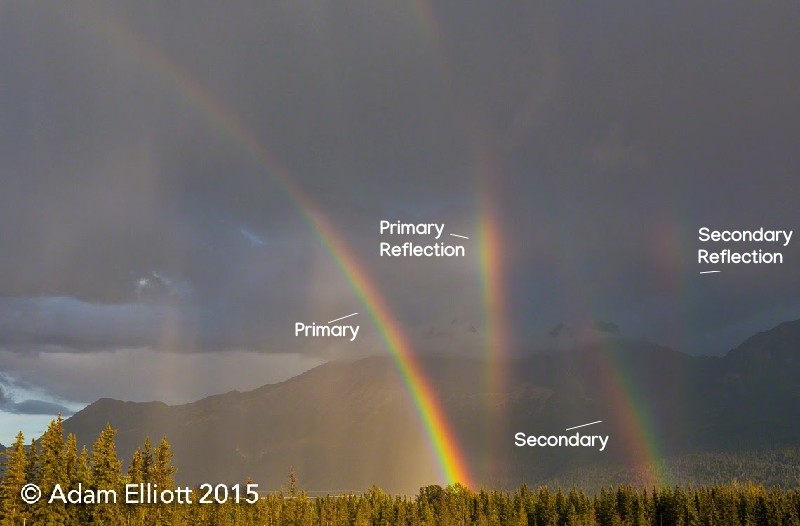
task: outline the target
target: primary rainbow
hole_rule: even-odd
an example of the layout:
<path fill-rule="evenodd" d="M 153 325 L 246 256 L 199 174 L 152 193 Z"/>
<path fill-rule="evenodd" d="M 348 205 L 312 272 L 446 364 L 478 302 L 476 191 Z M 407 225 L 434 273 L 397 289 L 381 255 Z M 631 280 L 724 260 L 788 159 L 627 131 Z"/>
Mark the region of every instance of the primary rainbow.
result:
<path fill-rule="evenodd" d="M 494 151 L 477 114 L 473 112 L 467 100 L 462 97 L 448 60 L 446 34 L 431 0 L 411 0 L 410 6 L 422 28 L 422 32 L 429 45 L 431 53 L 453 97 L 461 111 L 463 128 L 473 151 L 472 173 L 477 191 L 477 225 L 478 261 L 483 291 L 483 301 L 485 317 L 484 353 L 487 359 L 484 384 L 488 400 L 504 396 L 510 376 L 510 316 L 507 309 L 508 302 L 505 281 L 505 253 L 507 246 L 504 240 L 499 201 L 497 193 L 501 172 L 499 160 Z M 483 439 L 486 453 L 481 463 L 481 474 L 484 478 L 493 479 L 497 477 L 495 455 L 504 449 L 506 438 L 498 433 L 507 426 L 508 416 L 501 405 L 489 403 L 485 409 L 486 424 Z"/>
<path fill-rule="evenodd" d="M 375 282 L 316 203 L 291 176 L 289 171 L 277 155 L 265 147 L 258 138 L 239 117 L 161 50 L 146 42 L 120 21 L 108 15 L 93 11 L 88 14 L 119 46 L 143 59 L 148 67 L 165 78 L 215 125 L 239 145 L 282 186 L 297 206 L 305 220 L 318 237 L 367 309 L 369 315 L 381 335 L 412 398 L 416 409 L 430 441 L 444 480 L 448 484 L 460 483 L 469 486 L 474 485 L 466 461 L 435 394 L 411 345 Z"/>

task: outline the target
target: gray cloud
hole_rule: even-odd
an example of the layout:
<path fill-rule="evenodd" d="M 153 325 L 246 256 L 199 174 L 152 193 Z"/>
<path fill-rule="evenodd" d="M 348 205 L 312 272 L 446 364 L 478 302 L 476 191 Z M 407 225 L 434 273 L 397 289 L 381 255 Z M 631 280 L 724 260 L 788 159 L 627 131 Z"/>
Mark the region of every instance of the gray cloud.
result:
<path fill-rule="evenodd" d="M 33 415 L 56 415 L 60 414 L 65 417 L 73 414 L 73 412 L 64 406 L 59 404 L 40 400 L 24 400 L 3 408 L 7 411 L 18 414 Z"/>
<path fill-rule="evenodd" d="M 543 7 L 433 2 L 439 24 L 428 25 L 410 3 L 316 2 L 140 5 L 123 1 L 52 6 L 14 2 L 1 8 L 0 53 L 0 254 L 0 346 L 19 358 L 90 353 L 104 363 L 119 352 L 242 352 L 299 355 L 308 360 L 383 351 L 383 344 L 359 298 L 279 179 L 286 176 L 316 203 L 381 290 L 395 317 L 421 352 L 456 348 L 483 353 L 487 320 L 478 225 L 492 201 L 504 240 L 501 257 L 510 335 L 518 350 L 527 350 L 561 320 L 607 320 L 624 328 L 626 335 L 651 338 L 690 352 L 722 353 L 755 330 L 800 315 L 797 244 L 787 247 L 784 267 L 736 268 L 709 279 L 696 274 L 696 230 L 701 226 L 795 228 L 800 110 L 800 55 L 795 34 L 800 15 L 794 7 L 740 3 L 592 6 L 565 4 Z M 467 259 L 456 261 L 387 260 L 376 255 L 380 219 L 446 223 L 448 230 L 471 236 Z M 299 340 L 291 333 L 294 321 L 322 321 L 360 310 L 363 336 L 353 345 Z M 234 119 L 284 163 L 285 174 L 263 166 Z M 481 155 L 495 160 L 491 173 L 481 173 Z M 103 382 L 87 378 L 85 398 Z"/>
<path fill-rule="evenodd" d="M 70 416 L 74 412 L 60 404 L 47 401 L 30 399 L 17 402 L 5 392 L 1 385 L 0 388 L 0 412 L 4 412 L 21 415 L 57 415 Z"/>

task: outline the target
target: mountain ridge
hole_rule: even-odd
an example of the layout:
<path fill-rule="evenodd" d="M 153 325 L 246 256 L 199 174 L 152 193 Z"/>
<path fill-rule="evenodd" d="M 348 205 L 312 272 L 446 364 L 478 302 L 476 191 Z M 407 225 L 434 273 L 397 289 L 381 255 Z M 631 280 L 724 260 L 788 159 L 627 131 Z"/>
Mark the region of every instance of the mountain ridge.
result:
<path fill-rule="evenodd" d="M 796 338 L 800 341 L 800 322 L 755 335 L 721 357 L 695 357 L 656 344 L 613 337 L 572 349 L 533 353 L 510 363 L 501 385 L 492 392 L 486 383 L 485 363 L 477 358 L 439 355 L 419 360 L 470 465 L 479 466 L 490 455 L 492 468 L 477 469 L 477 482 L 503 486 L 558 477 L 560 473 L 600 462 L 627 462 L 631 449 L 640 446 L 625 434 L 631 416 L 617 411 L 614 405 L 636 402 L 647 409 L 654 433 L 663 443 L 663 455 L 761 449 L 800 444 L 800 428 L 785 413 L 800 415 L 799 405 L 784 407 L 787 396 L 800 396 L 800 390 L 785 378 L 798 353 L 786 350 Z M 179 482 L 238 482 L 249 476 L 276 490 L 292 467 L 315 489 L 358 489 L 377 484 L 390 490 L 409 491 L 441 478 L 428 438 L 420 429 L 419 416 L 391 359 L 376 355 L 359 360 L 324 363 L 288 380 L 242 392 L 234 390 L 173 407 L 160 402 L 134 403 L 102 398 L 66 420 L 65 429 L 87 444 L 108 421 L 118 429 L 118 452 L 126 462 L 148 434 L 155 441 L 166 435 L 174 447 Z M 606 452 L 514 448 L 511 437 L 518 431 L 554 432 L 599 418 L 606 422 L 596 430 L 613 437 Z M 761 359 L 774 362 L 755 369 L 750 362 L 761 358 L 764 341 L 781 352 L 764 353 Z M 499 423 L 490 430 L 484 423 L 500 415 Z"/>

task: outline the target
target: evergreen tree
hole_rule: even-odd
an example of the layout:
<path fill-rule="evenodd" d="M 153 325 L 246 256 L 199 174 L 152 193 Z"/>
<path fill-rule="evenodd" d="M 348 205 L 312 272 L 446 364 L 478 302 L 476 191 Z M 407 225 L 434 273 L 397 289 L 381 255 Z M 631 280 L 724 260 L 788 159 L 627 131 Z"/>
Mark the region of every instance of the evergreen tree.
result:
<path fill-rule="evenodd" d="M 117 456 L 114 438 L 116 433 L 109 423 L 106 428 L 101 432 L 92 449 L 91 466 L 92 485 L 94 489 L 115 490 L 118 495 L 123 495 L 122 489 L 121 462 Z M 109 526 L 115 526 L 121 523 L 121 509 L 119 505 L 105 504 L 96 504 L 91 507 L 91 518 L 94 523 Z"/>
<path fill-rule="evenodd" d="M 64 451 L 64 459 L 66 475 L 66 486 L 64 489 L 65 493 L 70 489 L 85 488 L 89 488 L 89 482 L 83 465 L 82 467 L 82 460 L 77 451 L 77 437 L 73 434 L 69 434 L 67 440 Z M 71 505 L 66 505 L 67 524 L 85 524 L 86 512 L 85 506 Z"/>
<path fill-rule="evenodd" d="M 152 472 L 154 462 L 150 436 L 145 437 L 144 448 L 142 454 L 142 470 L 143 482 L 151 482 Z"/>
<path fill-rule="evenodd" d="M 75 466 L 75 478 L 73 483 L 73 487 L 80 485 L 85 488 L 92 487 L 91 472 L 88 448 L 84 445 L 81 449 L 81 451 L 77 458 Z M 87 506 L 73 506 L 73 513 L 70 515 L 75 518 L 74 524 L 79 525 L 90 524 L 90 508 Z"/>
<path fill-rule="evenodd" d="M 143 459 L 143 455 L 141 449 L 137 448 L 132 457 L 131 463 L 128 469 L 127 476 L 128 474 L 128 482 L 134 484 L 139 484 L 144 482 Z"/>
<path fill-rule="evenodd" d="M 354 523 L 353 522 L 354 526 L 372 526 L 371 515 L 371 510 L 368 501 L 364 499 L 361 499 L 357 507 Z"/>
<path fill-rule="evenodd" d="M 30 483 L 38 484 L 40 480 L 39 460 L 38 449 L 35 439 L 32 439 L 27 454 L 26 479 L 29 484 Z"/>
<path fill-rule="evenodd" d="M 76 487 L 78 477 L 77 472 L 79 459 L 77 449 L 77 439 L 74 434 L 70 433 L 67 438 L 67 441 L 64 448 L 65 479 L 70 487 Z"/>
<path fill-rule="evenodd" d="M 60 486 L 65 494 L 69 489 L 69 481 L 67 477 L 66 450 L 63 433 L 63 419 L 60 415 L 51 422 L 40 440 L 41 450 L 39 459 L 40 465 L 40 479 L 38 484 L 45 497 L 33 506 L 33 517 L 35 522 L 44 526 L 61 526 L 67 521 L 67 514 L 66 503 L 62 500 L 54 500 L 51 504 L 46 497 L 52 494 L 56 486 Z"/>
<path fill-rule="evenodd" d="M 154 452 L 153 457 L 153 461 L 152 474 L 150 478 L 153 483 L 157 484 L 159 489 L 174 489 L 174 474 L 177 470 L 171 463 L 173 455 L 171 448 L 166 438 L 162 438 L 161 442 Z"/>
<path fill-rule="evenodd" d="M 133 484 L 141 484 L 145 482 L 143 467 L 143 455 L 141 449 L 137 448 L 133 455 L 127 474 L 127 482 Z M 128 504 L 126 512 L 127 516 L 133 518 L 133 524 L 144 524 L 144 518 L 147 510 L 145 505 L 137 504 Z"/>
<path fill-rule="evenodd" d="M 4 454 L 3 470 L 4 476 L 0 488 L 0 526 L 15 526 L 27 518 L 28 506 L 20 499 L 20 492 L 26 481 L 28 463 L 23 433 L 20 431 L 17 435 L 15 442 Z"/>
<path fill-rule="evenodd" d="M 120 475 L 121 462 L 116 454 L 116 448 L 114 439 L 116 432 L 109 423 L 104 430 L 100 434 L 93 447 L 91 461 L 93 483 L 96 488 L 106 489 L 117 489 L 121 484 L 121 473 Z"/>
<path fill-rule="evenodd" d="M 175 488 L 174 480 L 173 476 L 177 469 L 171 464 L 172 456 L 172 451 L 166 438 L 162 438 L 160 443 L 153 452 L 152 459 L 152 466 L 149 479 L 159 491 Z M 159 503 L 152 506 L 148 514 L 148 524 L 159 526 L 166 524 L 171 524 L 173 518 L 176 504 L 170 505 Z M 230 519 L 235 521 L 236 510 L 231 509 L 222 513 L 226 520 Z"/>
<path fill-rule="evenodd" d="M 294 469 L 290 467 L 288 478 L 288 484 L 286 490 L 287 495 L 292 498 L 296 497 L 299 491 L 299 486 L 296 473 Z"/>

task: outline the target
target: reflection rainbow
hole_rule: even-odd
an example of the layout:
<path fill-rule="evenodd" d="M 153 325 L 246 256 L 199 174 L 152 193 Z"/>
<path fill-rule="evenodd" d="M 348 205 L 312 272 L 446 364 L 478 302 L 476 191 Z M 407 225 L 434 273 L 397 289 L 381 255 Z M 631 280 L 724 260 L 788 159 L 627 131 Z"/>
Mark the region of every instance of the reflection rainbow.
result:
<path fill-rule="evenodd" d="M 502 150 L 494 145 L 477 117 L 478 113 L 467 103 L 451 70 L 448 59 L 446 27 L 438 15 L 433 0 L 411 0 L 410 6 L 431 49 L 431 54 L 440 62 L 436 65 L 453 93 L 449 95 L 459 103 L 466 130 L 472 145 L 477 178 L 479 218 L 480 265 L 484 290 L 484 309 L 486 317 L 486 354 L 488 361 L 487 388 L 490 392 L 502 391 L 511 374 L 508 366 L 511 354 L 506 269 L 504 263 L 504 252 L 509 246 L 503 241 L 502 216 L 496 195 L 501 177 L 500 160 L 494 153 Z M 660 468 L 662 456 L 651 409 L 644 394 L 619 353 L 614 352 L 613 343 L 605 340 L 599 359 L 599 374 L 610 401 L 609 409 L 621 423 L 621 439 L 631 462 L 645 471 L 644 483 L 648 485 L 668 485 L 668 481 Z M 550 253 L 562 259 L 560 267 L 566 272 L 565 281 L 573 285 L 572 292 L 580 303 L 591 310 L 592 304 L 586 295 L 591 289 L 589 283 L 580 283 L 582 274 L 567 253 L 556 243 L 551 243 Z M 504 416 L 489 414 L 496 421 Z M 536 240 L 537 245 L 546 244 L 545 240 Z"/>

